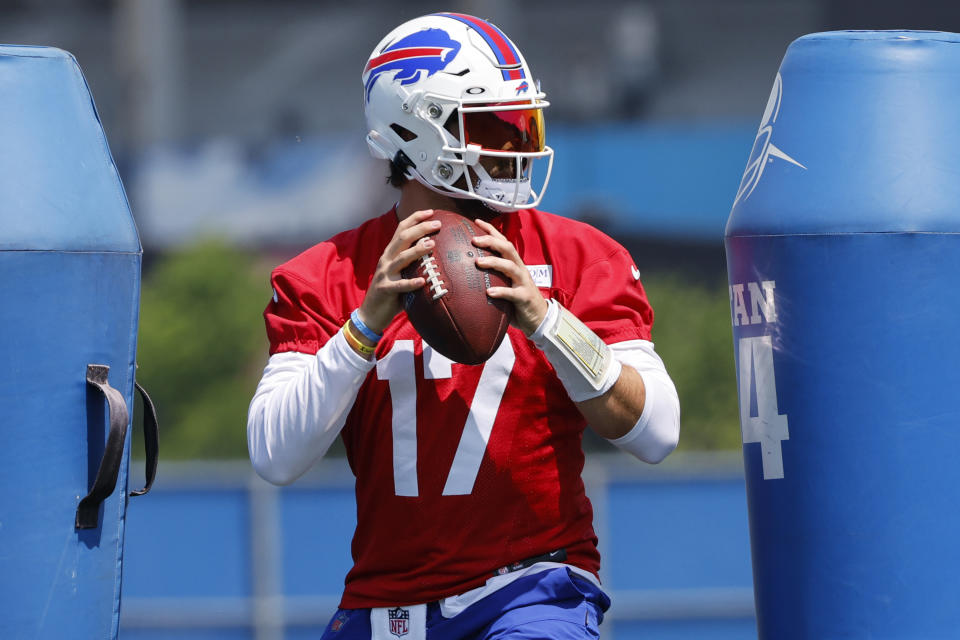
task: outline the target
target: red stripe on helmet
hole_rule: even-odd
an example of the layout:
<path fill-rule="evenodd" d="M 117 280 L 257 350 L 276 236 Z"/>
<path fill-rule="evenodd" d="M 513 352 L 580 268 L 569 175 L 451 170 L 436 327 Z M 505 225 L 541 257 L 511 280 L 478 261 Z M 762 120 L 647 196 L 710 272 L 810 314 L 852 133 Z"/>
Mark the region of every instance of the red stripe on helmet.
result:
<path fill-rule="evenodd" d="M 390 51 L 374 58 L 369 61 L 365 67 L 364 72 L 368 71 L 373 68 L 395 60 L 416 57 L 439 56 L 447 49 L 439 47 L 413 47 Z"/>
<path fill-rule="evenodd" d="M 492 25 L 484 21 L 469 15 L 457 13 L 451 13 L 447 15 L 455 16 L 463 21 L 467 22 L 485 34 L 490 40 L 494 42 L 499 49 L 505 64 L 510 65 L 520 63 L 512 45 L 500 31 Z M 517 78 L 522 77 L 518 75 Z"/>

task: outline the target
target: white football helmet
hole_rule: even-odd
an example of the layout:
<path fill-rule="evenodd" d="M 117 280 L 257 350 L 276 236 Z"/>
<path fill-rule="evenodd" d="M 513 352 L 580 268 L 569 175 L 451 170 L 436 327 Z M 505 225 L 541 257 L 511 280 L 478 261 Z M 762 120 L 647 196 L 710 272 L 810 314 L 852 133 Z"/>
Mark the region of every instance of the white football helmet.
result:
<path fill-rule="evenodd" d="M 409 176 L 442 195 L 476 199 L 499 211 L 514 211 L 539 205 L 552 171 L 553 150 L 545 145 L 542 109 L 548 105 L 519 50 L 496 26 L 475 17 L 454 13 L 439 13 L 410 20 L 390 32 L 375 48 L 363 71 L 365 113 L 368 129 L 367 142 L 374 157 L 399 161 Z M 533 162 L 542 159 L 547 161 L 546 175 L 537 193 L 532 187 Z"/>

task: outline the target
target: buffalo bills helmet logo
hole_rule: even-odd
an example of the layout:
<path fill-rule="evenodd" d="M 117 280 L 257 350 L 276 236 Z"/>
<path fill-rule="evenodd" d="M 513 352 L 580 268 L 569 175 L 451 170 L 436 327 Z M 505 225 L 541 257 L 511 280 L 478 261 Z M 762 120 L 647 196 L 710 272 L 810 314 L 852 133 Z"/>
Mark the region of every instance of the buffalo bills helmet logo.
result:
<path fill-rule="evenodd" d="M 365 82 L 365 95 L 368 102 L 373 85 L 381 75 L 390 72 L 396 72 L 392 79 L 404 85 L 415 83 L 423 77 L 428 77 L 445 68 L 459 52 L 462 44 L 451 38 L 443 29 L 432 28 L 419 31 L 390 44 L 369 61 L 364 71 L 369 74 Z"/>
<path fill-rule="evenodd" d="M 520 85 L 517 86 L 516 91 L 516 95 L 527 92 L 529 88 L 529 85 L 527 81 L 523 81 Z"/>

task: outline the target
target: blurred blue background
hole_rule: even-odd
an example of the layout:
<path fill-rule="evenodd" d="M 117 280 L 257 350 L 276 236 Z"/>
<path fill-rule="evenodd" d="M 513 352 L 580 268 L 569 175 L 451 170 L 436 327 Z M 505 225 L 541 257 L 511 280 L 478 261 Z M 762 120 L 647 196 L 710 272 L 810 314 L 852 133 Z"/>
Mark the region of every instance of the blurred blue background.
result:
<path fill-rule="evenodd" d="M 267 356 L 259 314 L 268 297 L 268 269 L 314 243 L 389 208 L 397 193 L 385 183 L 386 165 L 369 157 L 364 141 L 360 72 L 372 48 L 387 31 L 404 20 L 442 9 L 490 18 L 517 42 L 549 97 L 547 140 L 557 153 L 543 209 L 590 221 L 628 246 L 640 267 L 659 318 L 654 337 L 679 387 L 685 414 L 681 451 L 652 469 L 590 441 L 586 475 L 604 555 L 603 579 L 614 597 L 604 637 L 674 640 L 755 638 L 747 525 L 722 248 L 723 229 L 779 62 L 789 42 L 804 33 L 841 28 L 899 28 L 960 30 L 960 5 L 930 0 L 903 3 L 886 0 L 596 0 L 588 4 L 566 0 L 338 3 L 322 0 L 0 0 L 0 43 L 58 46 L 75 54 L 86 75 L 127 190 L 146 253 L 138 378 L 156 393 L 162 425 L 160 473 L 153 493 L 131 503 L 127 521 L 121 639 L 294 639 L 315 637 L 334 609 L 349 562 L 349 542 L 355 520 L 351 474 L 337 455 L 290 488 L 276 489 L 255 478 L 243 456 L 245 407 Z M 683 290 L 672 277 L 647 280 L 647 272 L 691 272 L 709 295 Z M 697 352 L 671 351 L 671 344 L 691 345 L 698 321 L 714 332 Z M 256 284 L 226 282 L 253 261 Z M 229 371 L 235 379 L 220 381 L 216 372 Z M 188 254 L 200 239 L 212 240 Z"/>

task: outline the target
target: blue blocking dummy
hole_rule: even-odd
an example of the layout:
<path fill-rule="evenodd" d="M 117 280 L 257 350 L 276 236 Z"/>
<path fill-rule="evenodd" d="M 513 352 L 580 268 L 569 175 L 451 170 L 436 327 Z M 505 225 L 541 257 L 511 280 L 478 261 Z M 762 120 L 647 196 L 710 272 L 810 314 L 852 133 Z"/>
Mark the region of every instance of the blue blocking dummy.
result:
<path fill-rule="evenodd" d="M 728 222 L 725 239 L 744 452 L 758 628 L 761 639 L 822 638 L 947 638 L 960 633 L 960 329 L 960 108 L 960 35 L 935 32 L 819 32 L 792 42 L 782 61 Z"/>
<path fill-rule="evenodd" d="M 115 638 L 117 634 L 129 457 L 129 411 L 132 404 L 142 248 L 85 79 L 71 54 L 43 47 L 0 46 L 0 404 L 0 638 Z"/>

